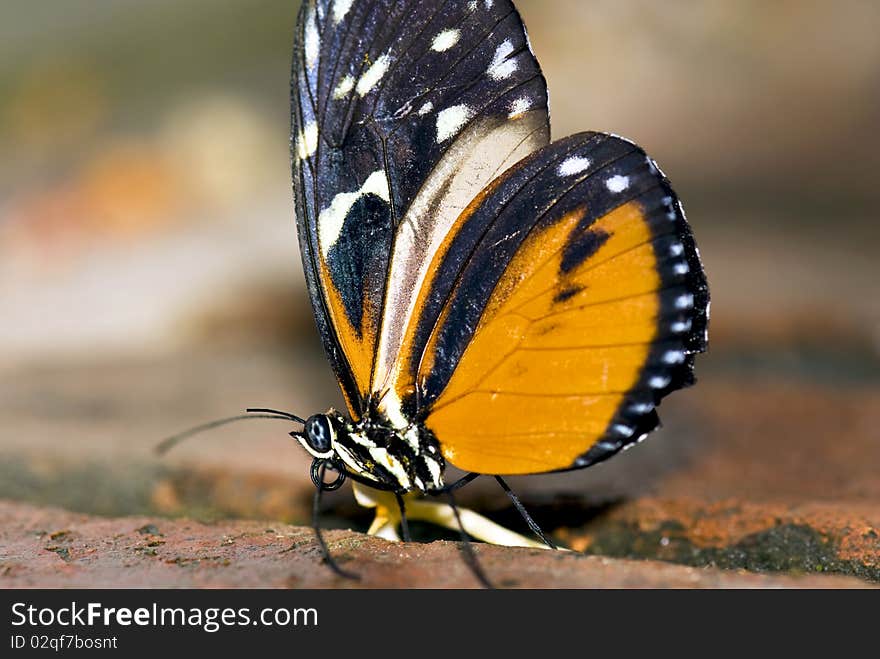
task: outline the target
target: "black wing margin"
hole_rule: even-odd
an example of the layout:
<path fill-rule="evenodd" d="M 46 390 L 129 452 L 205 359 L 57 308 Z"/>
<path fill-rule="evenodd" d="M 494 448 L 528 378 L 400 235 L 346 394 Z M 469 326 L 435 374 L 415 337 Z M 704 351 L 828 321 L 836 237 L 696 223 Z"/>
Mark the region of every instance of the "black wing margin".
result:
<path fill-rule="evenodd" d="M 669 180 L 651 157 L 639 149 L 650 171 L 658 180 L 658 188 L 643 206 L 651 226 L 673 225 L 673 230 L 666 239 L 654 241 L 654 245 L 663 292 L 660 298 L 660 323 L 654 345 L 636 384 L 628 394 L 609 427 L 605 437 L 579 458 L 571 468 L 583 468 L 605 460 L 643 440 L 661 424 L 656 409 L 664 398 L 674 391 L 695 385 L 695 357 L 708 349 L 708 329 L 711 303 L 709 287 L 699 250 L 681 203 Z"/>

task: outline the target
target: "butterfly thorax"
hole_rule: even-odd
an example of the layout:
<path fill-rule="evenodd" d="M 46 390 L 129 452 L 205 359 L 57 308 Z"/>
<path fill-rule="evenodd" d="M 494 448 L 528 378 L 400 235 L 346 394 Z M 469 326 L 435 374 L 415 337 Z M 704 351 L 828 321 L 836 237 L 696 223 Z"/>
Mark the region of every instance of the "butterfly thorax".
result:
<path fill-rule="evenodd" d="M 417 490 L 425 492 L 435 491 L 443 487 L 443 474 L 445 462 L 441 454 L 439 445 L 433 433 L 421 423 L 413 423 L 402 429 L 395 426 L 380 413 L 373 411 L 355 422 L 332 409 L 324 415 L 316 415 L 329 421 L 330 445 L 333 456 L 349 474 L 367 481 L 375 482 L 378 487 L 399 492 Z"/>

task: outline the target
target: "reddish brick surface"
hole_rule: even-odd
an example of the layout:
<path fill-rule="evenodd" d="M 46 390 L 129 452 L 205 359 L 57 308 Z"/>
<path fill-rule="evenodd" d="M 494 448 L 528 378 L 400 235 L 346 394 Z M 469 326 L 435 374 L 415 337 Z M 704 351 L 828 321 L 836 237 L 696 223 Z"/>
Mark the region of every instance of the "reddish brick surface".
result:
<path fill-rule="evenodd" d="M 342 565 L 361 574 L 357 583 L 339 578 L 323 565 L 311 528 L 250 521 L 211 524 L 144 517 L 102 518 L 0 501 L 0 587 L 320 587 L 419 587 L 466 588 L 478 586 L 462 559 L 457 543 L 438 541 L 430 543 L 392 543 L 348 531 L 331 531 L 326 534 L 332 551 Z M 863 582 L 846 577 L 757 575 L 739 571 L 684 567 L 661 562 L 603 558 L 569 553 L 475 545 L 475 549 L 484 568 L 496 585 L 504 587 L 675 588 L 833 588 L 866 586 Z"/>

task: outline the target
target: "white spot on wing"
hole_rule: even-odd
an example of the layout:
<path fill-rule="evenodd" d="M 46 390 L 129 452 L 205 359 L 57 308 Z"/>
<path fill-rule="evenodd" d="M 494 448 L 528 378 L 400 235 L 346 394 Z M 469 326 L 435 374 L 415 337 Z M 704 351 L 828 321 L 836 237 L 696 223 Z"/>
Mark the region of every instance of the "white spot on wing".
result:
<path fill-rule="evenodd" d="M 312 6 L 307 16 L 306 21 L 304 40 L 304 49 L 307 68 L 312 69 L 316 66 L 320 51 L 320 35 L 318 31 L 316 15 L 314 6 Z"/>
<path fill-rule="evenodd" d="M 347 96 L 354 87 L 355 81 L 352 75 L 346 75 L 338 84 L 333 93 L 333 98 L 338 100 Z"/>
<path fill-rule="evenodd" d="M 531 108 L 532 100 L 525 96 L 514 100 L 510 107 L 510 111 L 508 117 L 512 119 L 527 112 Z"/>
<path fill-rule="evenodd" d="M 372 174 L 365 182 L 361 189 L 361 194 L 375 194 L 386 202 L 390 202 L 390 196 L 387 179 L 384 170 L 378 170 Z"/>
<path fill-rule="evenodd" d="M 432 102 L 428 101 L 421 106 L 418 111 L 418 115 L 423 116 L 431 112 L 434 106 Z"/>
<path fill-rule="evenodd" d="M 665 387 L 670 384 L 671 380 L 668 376 L 655 376 L 649 379 L 649 385 L 653 388 L 657 389 L 661 389 Z"/>
<path fill-rule="evenodd" d="M 461 34 L 458 29 L 446 29 L 436 35 L 431 46 L 432 50 L 439 52 L 445 51 L 456 45 L 460 38 Z"/>
<path fill-rule="evenodd" d="M 508 78 L 518 69 L 518 63 L 514 60 L 507 59 L 514 52 L 514 46 L 510 40 L 506 40 L 499 45 L 487 70 L 487 74 L 494 80 L 500 80 Z"/>
<path fill-rule="evenodd" d="M 677 321 L 671 324 L 670 328 L 672 332 L 677 333 L 683 333 L 691 330 L 692 326 L 692 321 L 688 319 L 684 321 Z"/>
<path fill-rule="evenodd" d="M 568 158 L 560 164 L 557 171 L 559 175 L 564 177 L 571 176 L 581 173 L 588 169 L 591 164 L 591 160 L 587 158 L 574 156 Z"/>
<path fill-rule="evenodd" d="M 683 351 L 667 351 L 663 356 L 663 362 L 670 365 L 675 364 L 679 364 L 684 363 L 685 359 L 685 355 Z"/>
<path fill-rule="evenodd" d="M 684 275 L 688 273 L 690 269 L 686 262 L 682 262 L 675 264 L 673 269 L 676 275 Z"/>
<path fill-rule="evenodd" d="M 674 243 L 669 247 L 669 252 L 671 256 L 680 256 L 684 251 L 684 246 L 680 243 Z"/>
<path fill-rule="evenodd" d="M 387 71 L 391 62 L 390 55 L 383 55 L 376 60 L 362 75 L 357 84 L 357 93 L 361 96 L 365 96 L 380 81 Z"/>
<path fill-rule="evenodd" d="M 676 299 L 675 304 L 676 309 L 689 309 L 693 307 L 694 302 L 694 298 L 693 294 L 683 294 Z"/>
<path fill-rule="evenodd" d="M 443 110 L 438 113 L 436 122 L 437 132 L 437 142 L 442 143 L 457 134 L 461 129 L 472 117 L 474 113 L 473 109 L 463 104 L 450 107 Z"/>
<path fill-rule="evenodd" d="M 632 427 L 621 424 L 616 424 L 611 427 L 616 433 L 624 437 L 629 437 L 634 434 L 634 430 Z"/>
<path fill-rule="evenodd" d="M 316 152 L 318 141 L 318 130 L 317 125 L 314 121 L 307 124 L 297 138 L 297 155 L 301 161 L 312 156 Z"/>
<path fill-rule="evenodd" d="M 375 194 L 386 202 L 390 202 L 390 192 L 384 170 L 380 169 L 370 175 L 358 191 L 352 192 L 340 193 L 335 196 L 330 205 L 319 213 L 318 224 L 318 230 L 322 252 L 326 255 L 338 239 L 346 218 L 351 209 L 358 199 L 368 194 Z"/>
<path fill-rule="evenodd" d="M 348 13 L 353 3 L 353 0 L 335 0 L 333 4 L 333 20 L 335 24 L 338 24 Z"/>
<path fill-rule="evenodd" d="M 628 188 L 630 183 L 629 177 L 620 175 L 616 175 L 606 179 L 606 185 L 609 191 L 616 193 L 622 192 Z"/>

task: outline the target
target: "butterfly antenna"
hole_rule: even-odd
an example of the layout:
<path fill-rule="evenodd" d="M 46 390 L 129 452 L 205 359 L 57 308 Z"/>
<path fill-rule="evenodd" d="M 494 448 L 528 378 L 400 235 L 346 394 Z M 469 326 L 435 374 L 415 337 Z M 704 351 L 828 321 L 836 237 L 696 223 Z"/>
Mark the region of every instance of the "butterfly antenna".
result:
<path fill-rule="evenodd" d="M 360 580 L 360 576 L 342 569 L 332 556 L 322 534 L 319 521 L 320 519 L 320 505 L 322 492 L 325 490 L 323 480 L 326 468 L 326 464 L 320 463 L 318 475 L 319 477 L 313 500 L 312 523 L 315 534 L 325 562 L 332 571 L 343 578 L 355 580 Z"/>
<path fill-rule="evenodd" d="M 305 424 L 305 420 L 297 415 L 287 412 L 266 408 L 247 408 L 246 413 L 261 413 L 272 414 L 284 417 L 290 420 L 303 424 Z"/>
<path fill-rule="evenodd" d="M 540 540 L 550 548 L 554 550 L 558 548 L 541 529 L 525 508 L 517 496 L 513 492 L 504 480 L 497 474 L 494 478 L 500 485 L 510 499 L 516 509 L 532 531 Z"/>
<path fill-rule="evenodd" d="M 155 452 L 161 456 L 188 438 L 214 428 L 242 420 L 257 419 L 276 419 L 304 423 L 304 421 L 295 415 L 272 410 L 248 409 L 247 414 L 224 418 L 213 421 L 196 426 L 166 438 L 156 445 Z"/>
<path fill-rule="evenodd" d="M 406 513 L 405 502 L 402 496 L 399 492 L 395 492 L 395 495 L 400 512 L 401 518 L 401 530 L 404 542 L 412 542 Z"/>
<path fill-rule="evenodd" d="M 472 545 L 464 528 L 458 508 L 456 504 L 453 491 L 449 488 L 446 492 L 450 506 L 454 514 L 458 525 L 462 543 L 461 548 L 466 563 L 474 575 L 484 588 L 490 589 L 494 589 L 493 585 L 486 576 L 473 549 Z"/>

